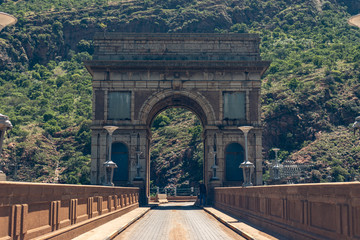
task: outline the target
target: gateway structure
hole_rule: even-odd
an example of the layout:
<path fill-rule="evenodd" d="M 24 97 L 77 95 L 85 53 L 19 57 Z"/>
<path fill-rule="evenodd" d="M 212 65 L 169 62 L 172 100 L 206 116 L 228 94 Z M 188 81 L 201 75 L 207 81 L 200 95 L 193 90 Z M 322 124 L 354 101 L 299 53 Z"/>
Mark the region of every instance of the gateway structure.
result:
<path fill-rule="evenodd" d="M 262 130 L 260 116 L 260 100 L 261 76 L 269 66 L 269 62 L 261 60 L 259 50 L 259 36 L 252 34 L 139 34 L 117 33 L 103 33 L 95 35 L 94 41 L 95 52 L 92 61 L 84 62 L 93 79 L 93 107 L 91 180 L 93 184 L 102 184 L 105 180 L 105 170 L 103 164 L 107 159 L 108 146 L 106 126 L 112 125 L 119 128 L 112 135 L 111 157 L 118 167 L 114 174 L 114 185 L 126 185 L 139 186 L 142 191 L 142 201 L 146 202 L 149 196 L 151 124 L 155 117 L 166 108 L 179 107 L 188 109 L 198 116 L 203 126 L 204 156 L 204 167 L 203 171 L 204 181 L 210 191 L 216 186 L 230 186 L 241 185 L 243 181 L 242 170 L 238 167 L 244 160 L 244 135 L 237 127 L 244 126 L 254 126 L 248 135 L 249 160 L 255 164 L 255 173 L 252 180 L 255 185 L 262 185 Z"/>

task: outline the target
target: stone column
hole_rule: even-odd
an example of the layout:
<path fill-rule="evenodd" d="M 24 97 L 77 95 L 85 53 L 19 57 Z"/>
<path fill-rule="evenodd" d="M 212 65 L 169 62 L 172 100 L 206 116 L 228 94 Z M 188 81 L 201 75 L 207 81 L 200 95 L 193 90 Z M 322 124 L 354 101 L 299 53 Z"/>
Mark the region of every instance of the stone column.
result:
<path fill-rule="evenodd" d="M 0 114 L 0 155 L 1 157 L 3 143 L 4 137 L 7 130 L 12 129 L 13 126 L 12 125 L 7 116 Z M 6 176 L 2 171 L 0 168 L 0 181 L 6 181 Z"/>
<path fill-rule="evenodd" d="M 9 116 L 7 116 L 0 114 L 0 154 L 2 150 L 3 141 L 5 134 L 5 132 L 13 127 L 8 117 Z"/>

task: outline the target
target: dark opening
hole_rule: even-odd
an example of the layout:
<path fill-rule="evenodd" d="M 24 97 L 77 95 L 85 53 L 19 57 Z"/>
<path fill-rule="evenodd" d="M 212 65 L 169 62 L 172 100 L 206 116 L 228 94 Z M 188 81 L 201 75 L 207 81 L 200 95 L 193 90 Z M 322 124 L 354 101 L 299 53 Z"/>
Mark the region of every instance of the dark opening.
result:
<path fill-rule="evenodd" d="M 226 148 L 225 157 L 226 155 L 226 180 L 229 181 L 243 181 L 243 174 L 242 169 L 238 167 L 244 160 L 244 150 L 242 146 L 240 144 L 236 143 L 230 143 Z"/>
<path fill-rule="evenodd" d="M 126 145 L 122 143 L 118 142 L 116 142 L 112 144 L 112 161 L 116 163 L 118 167 L 114 169 L 114 175 L 113 180 L 114 182 L 119 181 L 128 181 L 128 166 L 129 158 L 128 149 Z"/>

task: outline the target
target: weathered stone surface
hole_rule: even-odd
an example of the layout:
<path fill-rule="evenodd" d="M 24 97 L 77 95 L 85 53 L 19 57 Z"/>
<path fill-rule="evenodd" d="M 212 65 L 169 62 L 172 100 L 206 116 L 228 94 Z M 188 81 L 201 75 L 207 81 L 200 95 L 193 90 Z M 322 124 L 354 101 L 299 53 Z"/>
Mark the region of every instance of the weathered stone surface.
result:
<path fill-rule="evenodd" d="M 204 180 L 209 188 L 222 185 L 238 185 L 242 182 L 226 182 L 225 161 L 225 150 L 227 145 L 236 142 L 244 146 L 244 136 L 236 127 L 246 125 L 251 125 L 255 128 L 249 136 L 249 159 L 256 164 L 257 169 L 253 182 L 258 185 L 262 183 L 262 160 L 260 106 L 260 78 L 269 65 L 269 62 L 261 61 L 259 49 L 259 36 L 252 34 L 141 34 L 103 33 L 95 35 L 94 41 L 95 51 L 92 61 L 84 62 L 93 77 L 93 87 L 95 95 L 93 106 L 92 174 L 91 179 L 93 184 L 101 184 L 104 178 L 104 170 L 102 165 L 106 160 L 107 152 L 106 133 L 103 127 L 107 125 L 114 125 L 120 127 L 113 135 L 114 141 L 121 142 L 126 145 L 129 151 L 129 180 L 115 184 L 135 184 L 134 179 L 137 173 L 135 161 L 137 142 L 127 137 L 131 135 L 140 136 L 141 165 L 140 176 L 145 180 L 143 188 L 149 197 L 150 137 L 151 139 L 150 125 L 157 114 L 169 107 L 182 107 L 193 111 L 199 118 L 203 125 L 204 131 Z M 108 120 L 108 96 L 110 91 L 131 92 L 131 120 Z M 224 103 L 223 96 L 225 92 L 238 92 L 246 94 L 246 117 L 242 119 L 224 119 Z M 215 135 L 218 141 L 217 160 L 218 167 L 217 174 L 219 180 L 210 181 L 212 177 L 213 154 L 209 152 L 213 146 Z"/>

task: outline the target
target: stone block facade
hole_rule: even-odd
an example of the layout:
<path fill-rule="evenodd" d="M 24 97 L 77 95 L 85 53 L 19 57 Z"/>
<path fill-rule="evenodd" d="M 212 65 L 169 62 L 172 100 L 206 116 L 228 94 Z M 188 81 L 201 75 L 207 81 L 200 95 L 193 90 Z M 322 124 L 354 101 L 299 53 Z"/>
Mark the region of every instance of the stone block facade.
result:
<path fill-rule="evenodd" d="M 133 185 L 140 186 L 145 195 L 149 197 L 151 123 L 160 112 L 170 107 L 180 107 L 188 109 L 197 115 L 203 126 L 204 150 L 204 181 L 211 190 L 214 186 L 239 185 L 242 181 L 226 181 L 225 164 L 225 148 L 232 143 L 237 143 L 244 147 L 244 135 L 237 127 L 247 125 L 255 127 L 249 134 L 249 159 L 257 166 L 253 181 L 258 185 L 262 184 L 262 131 L 260 115 L 260 79 L 270 62 L 261 61 L 259 50 L 259 36 L 252 34 L 146 34 L 98 33 L 94 39 L 95 52 L 92 60 L 84 63 L 93 77 L 93 108 L 91 180 L 93 184 L 102 184 L 104 180 L 104 169 L 103 164 L 108 158 L 107 133 L 103 127 L 110 125 L 119 127 L 113 134 L 113 142 L 122 143 L 129 150 L 121 155 L 128 158 L 127 171 L 127 178 L 114 182 L 118 185 Z M 216 147 L 217 178 L 214 178 L 211 167 L 214 163 L 214 144 Z M 121 104 L 116 99 L 123 99 Z"/>

